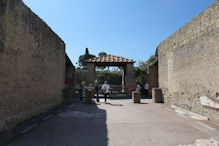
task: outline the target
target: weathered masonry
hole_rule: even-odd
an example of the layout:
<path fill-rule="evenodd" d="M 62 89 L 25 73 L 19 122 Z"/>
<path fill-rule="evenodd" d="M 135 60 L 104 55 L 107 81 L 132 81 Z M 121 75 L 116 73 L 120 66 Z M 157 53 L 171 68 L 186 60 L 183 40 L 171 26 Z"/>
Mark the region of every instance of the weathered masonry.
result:
<path fill-rule="evenodd" d="M 151 96 L 152 96 L 152 89 L 154 88 L 158 88 L 158 58 L 156 59 L 149 65 L 147 73 L 149 86 L 148 95 Z"/>
<path fill-rule="evenodd" d="M 185 109 L 204 115 L 217 122 L 219 122 L 219 113 L 218 109 L 213 108 L 205 107 L 200 103 L 200 97 L 204 95 L 210 98 L 216 102 L 219 102 L 219 0 L 218 0 L 203 12 L 181 28 L 168 38 L 160 44 L 158 48 L 159 64 L 159 87 L 163 90 L 164 98 L 165 102 L 176 105 Z"/>
<path fill-rule="evenodd" d="M 65 88 L 66 72 L 65 73 L 66 65 L 65 43 L 48 27 L 46 23 L 37 16 L 20 0 L 0 0 L 0 131 L 5 130 L 26 119 L 38 114 L 46 111 L 49 109 L 54 107 L 63 102 L 63 89 Z"/>

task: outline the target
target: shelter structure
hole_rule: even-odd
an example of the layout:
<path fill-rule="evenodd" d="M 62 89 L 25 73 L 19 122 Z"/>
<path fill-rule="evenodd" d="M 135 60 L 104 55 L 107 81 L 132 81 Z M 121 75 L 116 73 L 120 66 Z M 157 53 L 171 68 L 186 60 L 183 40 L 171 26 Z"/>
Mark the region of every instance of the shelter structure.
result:
<path fill-rule="evenodd" d="M 133 64 L 136 62 L 133 60 L 124 58 L 120 56 L 108 55 L 103 56 L 94 58 L 93 58 L 86 60 L 87 64 L 88 74 L 88 83 L 93 84 L 96 79 L 96 73 L 95 68 L 98 67 L 116 66 L 122 68 L 122 87 L 124 87 L 124 90 L 127 96 L 131 96 L 131 92 L 134 88 L 135 89 L 136 84 L 136 80 L 134 74 L 134 68 Z"/>

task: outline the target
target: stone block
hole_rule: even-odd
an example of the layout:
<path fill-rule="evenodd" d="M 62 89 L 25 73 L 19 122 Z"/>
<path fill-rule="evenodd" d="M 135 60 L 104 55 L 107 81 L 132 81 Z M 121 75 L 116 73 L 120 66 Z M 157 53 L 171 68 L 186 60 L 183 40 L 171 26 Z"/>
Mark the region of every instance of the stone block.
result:
<path fill-rule="evenodd" d="M 152 91 L 152 96 L 153 102 L 158 103 L 163 103 L 164 101 L 162 91 L 160 88 L 153 88 Z"/>
<path fill-rule="evenodd" d="M 92 101 L 93 96 L 94 98 L 94 91 L 90 91 L 87 89 L 85 89 L 85 96 L 84 103 L 86 104 L 90 104 L 94 103 Z"/>
<path fill-rule="evenodd" d="M 141 99 L 140 95 L 141 96 L 140 92 L 136 91 L 133 91 L 132 94 L 132 98 L 134 103 L 140 103 L 140 97 Z"/>

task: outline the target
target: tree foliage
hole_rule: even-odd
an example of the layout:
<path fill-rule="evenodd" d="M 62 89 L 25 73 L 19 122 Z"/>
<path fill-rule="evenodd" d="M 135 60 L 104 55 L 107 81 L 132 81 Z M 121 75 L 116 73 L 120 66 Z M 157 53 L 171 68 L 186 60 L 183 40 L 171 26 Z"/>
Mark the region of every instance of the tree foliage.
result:
<path fill-rule="evenodd" d="M 139 69 L 143 71 L 146 71 L 148 66 L 147 61 L 139 61 L 138 66 Z"/>
<path fill-rule="evenodd" d="M 137 83 L 140 83 L 138 84 L 143 85 L 145 82 L 147 68 L 148 66 L 146 61 L 139 61 L 138 65 L 135 69 L 135 75 L 137 79 L 136 78 Z"/>
<path fill-rule="evenodd" d="M 97 57 L 95 55 L 91 54 L 89 54 L 89 52 L 88 47 L 87 49 L 86 47 L 85 54 L 80 55 L 78 61 L 80 67 L 84 69 L 88 68 L 87 67 L 87 65 L 86 60 L 92 58 Z"/>
<path fill-rule="evenodd" d="M 147 60 L 149 61 L 139 61 L 138 65 L 135 69 L 135 75 L 137 79 L 136 81 L 141 85 L 144 85 L 147 80 L 147 76 L 145 75 L 147 75 L 147 71 L 149 66 L 157 57 L 156 55 L 151 55 L 149 59 Z"/>
<path fill-rule="evenodd" d="M 85 53 L 85 54 L 89 54 L 89 52 L 88 48 L 86 48 Z"/>
<path fill-rule="evenodd" d="M 97 55 L 100 57 L 108 55 L 107 54 L 107 53 L 103 51 L 104 52 L 101 52 Z M 98 67 L 98 69 L 104 70 L 106 67 Z"/>
<path fill-rule="evenodd" d="M 100 56 L 98 57 L 105 56 L 108 54 L 106 52 L 101 52 L 97 55 Z"/>
<path fill-rule="evenodd" d="M 151 55 L 147 62 L 147 66 L 148 66 L 158 57 L 155 55 Z"/>

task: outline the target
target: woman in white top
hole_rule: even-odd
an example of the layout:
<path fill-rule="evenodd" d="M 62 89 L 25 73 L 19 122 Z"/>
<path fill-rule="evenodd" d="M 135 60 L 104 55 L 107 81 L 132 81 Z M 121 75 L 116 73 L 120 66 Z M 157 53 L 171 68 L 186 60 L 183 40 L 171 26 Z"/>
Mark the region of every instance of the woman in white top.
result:
<path fill-rule="evenodd" d="M 102 86 L 101 90 L 104 94 L 105 102 L 106 104 L 107 96 L 109 93 L 109 89 L 110 87 L 108 83 L 106 82 L 108 81 L 105 81 L 103 86 Z"/>

